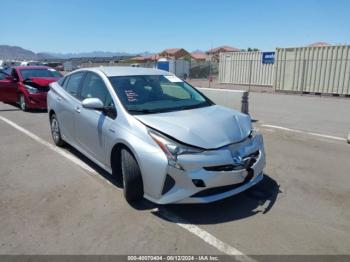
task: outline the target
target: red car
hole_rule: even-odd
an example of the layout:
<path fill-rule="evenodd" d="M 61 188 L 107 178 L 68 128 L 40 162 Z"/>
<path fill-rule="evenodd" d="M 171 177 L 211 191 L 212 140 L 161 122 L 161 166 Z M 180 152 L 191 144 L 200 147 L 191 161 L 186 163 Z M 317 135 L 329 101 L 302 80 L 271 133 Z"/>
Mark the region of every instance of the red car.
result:
<path fill-rule="evenodd" d="M 62 75 L 57 71 L 49 67 L 43 66 L 18 66 L 7 69 L 0 72 L 0 101 L 8 103 L 18 103 L 23 111 L 31 109 L 47 109 L 47 93 L 49 90 L 49 84 L 58 80 Z"/>

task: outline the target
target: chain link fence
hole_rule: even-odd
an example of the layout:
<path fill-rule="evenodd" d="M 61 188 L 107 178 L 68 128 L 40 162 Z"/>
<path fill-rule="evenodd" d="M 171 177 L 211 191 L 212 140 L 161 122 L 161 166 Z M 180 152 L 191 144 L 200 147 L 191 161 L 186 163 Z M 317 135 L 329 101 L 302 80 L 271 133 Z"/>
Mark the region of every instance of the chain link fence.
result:
<path fill-rule="evenodd" d="M 190 79 L 208 79 L 211 77 L 215 78 L 218 76 L 219 68 L 219 63 L 216 61 L 198 61 L 192 60 L 190 63 L 190 71 L 189 75 Z"/>

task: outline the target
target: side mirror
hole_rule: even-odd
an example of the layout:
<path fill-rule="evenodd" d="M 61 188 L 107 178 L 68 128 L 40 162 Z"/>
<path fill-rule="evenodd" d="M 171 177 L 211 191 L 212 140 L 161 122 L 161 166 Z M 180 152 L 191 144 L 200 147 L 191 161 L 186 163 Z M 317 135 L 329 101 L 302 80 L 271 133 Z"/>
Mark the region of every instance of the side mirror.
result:
<path fill-rule="evenodd" d="M 101 100 L 97 98 L 87 98 L 82 101 L 82 107 L 83 107 L 87 109 L 97 110 L 102 111 L 104 110 L 104 106 Z"/>

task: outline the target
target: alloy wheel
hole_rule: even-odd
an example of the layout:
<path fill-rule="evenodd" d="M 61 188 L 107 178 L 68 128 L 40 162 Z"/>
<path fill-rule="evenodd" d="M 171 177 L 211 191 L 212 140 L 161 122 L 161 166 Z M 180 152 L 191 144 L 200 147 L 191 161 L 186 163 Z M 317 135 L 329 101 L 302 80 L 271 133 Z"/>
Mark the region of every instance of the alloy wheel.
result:
<path fill-rule="evenodd" d="M 52 136 L 55 142 L 57 143 L 60 139 L 60 133 L 58 123 L 55 117 L 53 117 L 51 123 L 51 128 Z"/>

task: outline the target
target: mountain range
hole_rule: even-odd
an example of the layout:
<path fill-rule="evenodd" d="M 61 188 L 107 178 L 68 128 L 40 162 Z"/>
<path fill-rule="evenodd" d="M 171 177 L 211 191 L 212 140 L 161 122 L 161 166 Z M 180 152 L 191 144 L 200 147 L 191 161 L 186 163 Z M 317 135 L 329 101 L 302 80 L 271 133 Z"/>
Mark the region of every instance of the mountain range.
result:
<path fill-rule="evenodd" d="M 35 53 L 29 50 L 16 46 L 0 45 L 0 59 L 7 60 L 36 60 L 45 59 L 45 55 L 43 55 L 40 53 Z"/>
<path fill-rule="evenodd" d="M 73 53 L 60 53 L 42 52 L 36 53 L 30 50 L 25 49 L 17 46 L 0 45 L 0 59 L 5 60 L 33 60 L 56 59 L 68 59 L 72 58 L 93 57 L 112 57 L 125 56 L 148 55 L 152 53 L 146 52 L 135 54 L 123 52 L 115 52 L 95 51 L 91 52 Z"/>
<path fill-rule="evenodd" d="M 64 59 L 74 58 L 89 57 L 108 57 L 123 56 L 127 56 L 134 55 L 129 53 L 123 52 L 114 52 L 96 51 L 92 51 L 92 52 L 72 53 L 50 53 L 52 52 L 44 53 L 38 53 L 41 55 L 57 58 Z"/>

